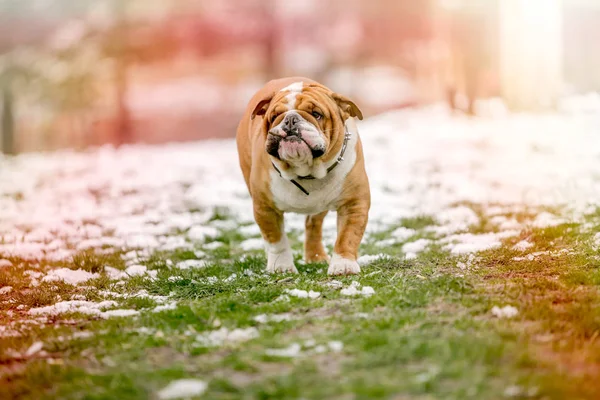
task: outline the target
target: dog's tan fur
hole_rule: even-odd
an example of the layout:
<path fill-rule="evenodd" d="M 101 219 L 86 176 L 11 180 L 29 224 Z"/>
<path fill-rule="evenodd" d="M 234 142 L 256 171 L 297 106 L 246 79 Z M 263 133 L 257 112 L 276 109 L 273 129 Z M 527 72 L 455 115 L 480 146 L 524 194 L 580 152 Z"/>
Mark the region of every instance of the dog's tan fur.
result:
<path fill-rule="evenodd" d="M 270 117 L 287 109 L 285 93 L 280 91 L 293 83 L 301 81 L 304 85 L 296 103 L 296 110 L 305 111 L 309 118 L 311 109 L 316 107 L 325 115 L 322 121 L 310 121 L 315 125 L 320 124 L 321 130 L 327 141 L 326 153 L 318 159 L 325 163 L 337 156 L 341 149 L 345 134 L 344 123 L 347 118 L 356 117 L 362 118 L 362 114 L 354 103 L 310 79 L 301 77 L 292 77 L 270 81 L 252 97 L 237 129 L 237 144 L 241 169 L 253 202 L 254 216 L 265 240 L 271 244 L 281 242 L 283 235 L 283 211 L 276 206 L 271 189 L 272 158 L 265 150 L 267 132 L 272 124 L 277 124 L 282 115 L 269 122 Z M 338 215 L 338 234 L 334 249 L 334 253 L 348 260 L 356 260 L 358 256 L 358 249 L 366 227 L 370 205 L 370 189 L 365 169 L 361 142 L 359 137 L 355 147 L 356 155 L 355 164 L 345 177 L 342 190 L 335 202 L 335 209 Z M 323 220 L 328 210 L 323 208 L 318 214 L 306 216 L 305 261 L 310 262 L 324 261 L 329 259 L 321 242 Z M 281 162 L 277 165 L 285 170 L 288 166 Z"/>

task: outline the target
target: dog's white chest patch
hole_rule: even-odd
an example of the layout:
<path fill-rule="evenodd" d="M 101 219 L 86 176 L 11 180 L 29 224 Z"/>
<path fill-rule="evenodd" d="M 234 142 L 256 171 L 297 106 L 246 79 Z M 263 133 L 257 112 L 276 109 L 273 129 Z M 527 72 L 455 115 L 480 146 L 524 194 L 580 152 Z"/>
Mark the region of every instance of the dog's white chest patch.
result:
<path fill-rule="evenodd" d="M 346 177 L 356 162 L 356 151 L 355 149 L 358 136 L 357 132 L 353 132 L 352 136 L 348 143 L 344 158 L 335 168 L 322 179 L 306 180 L 298 179 L 296 180 L 309 194 L 304 193 L 289 180 L 280 176 L 278 172 L 273 169 L 270 174 L 271 180 L 271 190 L 275 204 L 281 211 L 313 215 L 328 210 L 335 210 L 337 201 L 342 191 L 344 182 Z"/>
<path fill-rule="evenodd" d="M 296 98 L 302 91 L 304 84 L 301 80 L 300 82 L 295 82 L 287 86 L 280 90 L 280 92 L 289 91 L 290 93 L 286 95 L 287 102 L 289 110 L 295 109 L 296 105 Z"/>

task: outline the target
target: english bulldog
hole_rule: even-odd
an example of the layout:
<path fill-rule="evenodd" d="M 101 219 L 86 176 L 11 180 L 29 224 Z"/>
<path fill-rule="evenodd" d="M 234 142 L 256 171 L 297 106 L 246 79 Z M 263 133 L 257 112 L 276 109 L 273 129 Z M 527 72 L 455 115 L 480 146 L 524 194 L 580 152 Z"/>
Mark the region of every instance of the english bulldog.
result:
<path fill-rule="evenodd" d="M 370 189 L 365 169 L 362 147 L 354 118 L 362 119 L 362 112 L 351 100 L 308 78 L 294 77 L 270 81 L 252 97 L 237 129 L 236 139 L 240 166 L 253 203 L 254 216 L 265 242 L 267 257 L 267 272 L 297 272 L 284 226 L 284 212 L 306 213 L 304 255 L 306 262 L 329 262 L 328 275 L 358 274 L 357 252 L 367 224 L 370 203 Z M 328 256 L 322 243 L 322 224 L 328 211 L 337 211 L 337 236 L 332 257 Z"/>

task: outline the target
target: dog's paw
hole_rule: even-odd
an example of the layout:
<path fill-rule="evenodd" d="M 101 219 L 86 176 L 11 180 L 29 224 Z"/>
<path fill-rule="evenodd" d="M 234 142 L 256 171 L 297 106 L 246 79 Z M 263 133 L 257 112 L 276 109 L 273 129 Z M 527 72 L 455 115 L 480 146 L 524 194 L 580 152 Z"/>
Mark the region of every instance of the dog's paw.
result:
<path fill-rule="evenodd" d="M 352 260 L 344 258 L 339 255 L 334 253 L 328 268 L 328 275 L 345 275 L 356 274 L 360 273 L 360 267 L 356 260 Z"/>
<path fill-rule="evenodd" d="M 268 252 L 267 261 L 267 272 L 272 273 L 276 273 L 278 272 L 283 273 L 287 272 L 292 273 L 299 273 L 295 267 L 292 253 L 290 249 L 286 249 L 285 251 L 276 253 L 272 252 Z"/>

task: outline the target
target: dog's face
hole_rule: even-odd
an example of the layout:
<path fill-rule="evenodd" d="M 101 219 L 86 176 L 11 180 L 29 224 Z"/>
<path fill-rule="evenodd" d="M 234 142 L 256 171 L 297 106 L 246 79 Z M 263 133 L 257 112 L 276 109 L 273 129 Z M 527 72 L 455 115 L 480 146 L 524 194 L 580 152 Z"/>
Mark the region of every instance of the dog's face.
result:
<path fill-rule="evenodd" d="M 284 164 L 284 169 L 292 169 L 299 175 L 309 175 L 317 167 L 334 155 L 341 146 L 344 135 L 344 120 L 350 116 L 362 119 L 362 114 L 355 104 L 344 97 L 332 92 L 324 86 L 319 84 L 305 84 L 298 82 L 286 87 L 259 103 L 252 116 L 263 115 L 263 121 L 266 134 L 265 150 L 270 156 Z"/>

